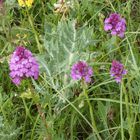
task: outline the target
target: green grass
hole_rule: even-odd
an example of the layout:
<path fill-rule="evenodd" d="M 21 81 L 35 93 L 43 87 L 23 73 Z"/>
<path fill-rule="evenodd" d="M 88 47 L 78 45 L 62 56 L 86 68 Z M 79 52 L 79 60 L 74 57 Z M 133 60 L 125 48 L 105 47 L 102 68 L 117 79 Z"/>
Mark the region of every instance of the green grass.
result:
<path fill-rule="evenodd" d="M 139 58 L 140 46 L 140 12 L 139 10 L 140 0 L 71 0 L 71 5 L 68 11 L 64 13 L 55 13 L 53 5 L 57 0 L 36 0 L 31 8 L 23 8 L 19 6 L 17 1 L 13 0 L 6 0 L 0 10 L 0 69 L 1 67 L 0 76 L 0 140 L 139 140 L 140 138 L 140 77 L 140 63 Z M 23 80 L 20 86 L 15 86 L 11 81 L 9 74 L 9 60 L 11 54 L 19 44 L 25 46 L 32 51 L 39 63 L 40 67 L 40 75 L 38 80 L 30 79 Z M 115 12 L 125 17 L 127 24 L 127 30 L 123 39 L 111 35 L 104 31 L 104 20 L 109 14 Z M 73 81 L 70 76 L 71 67 L 77 60 L 83 60 L 87 61 L 94 71 L 93 80 L 94 82 L 86 86 L 79 81 Z M 121 83 L 117 84 L 110 76 L 109 70 L 113 59 L 121 61 L 129 72 L 123 79 Z"/>

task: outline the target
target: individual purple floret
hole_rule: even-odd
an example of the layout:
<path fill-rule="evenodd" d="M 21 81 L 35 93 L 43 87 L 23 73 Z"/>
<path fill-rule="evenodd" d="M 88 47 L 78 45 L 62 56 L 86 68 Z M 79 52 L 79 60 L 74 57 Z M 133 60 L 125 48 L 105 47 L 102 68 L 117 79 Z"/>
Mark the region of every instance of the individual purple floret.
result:
<path fill-rule="evenodd" d="M 111 31 L 112 36 L 113 35 L 117 35 L 122 38 L 123 38 L 126 30 L 126 22 L 124 18 L 121 18 L 121 16 L 119 14 L 115 13 L 111 14 L 110 14 L 109 18 L 106 18 L 104 22 L 104 30 L 107 31 Z"/>
<path fill-rule="evenodd" d="M 14 51 L 10 60 L 10 76 L 12 80 L 13 83 L 17 85 L 19 85 L 21 82 L 21 80 L 27 77 L 27 78 L 29 77 L 33 77 L 34 79 L 38 79 L 39 73 L 39 66 L 36 60 L 33 56 L 31 52 L 22 46 L 18 46 L 15 51 Z"/>
<path fill-rule="evenodd" d="M 127 70 L 125 70 L 123 64 L 122 64 L 119 62 L 115 60 L 113 60 L 112 65 L 110 71 L 110 75 L 116 79 L 114 80 L 118 83 L 120 83 L 122 79 L 122 76 L 127 74 Z"/>
<path fill-rule="evenodd" d="M 92 68 L 89 66 L 88 65 L 86 62 L 83 61 L 79 61 L 73 65 L 71 71 L 71 78 L 72 76 L 73 80 L 77 80 L 84 79 L 84 80 L 86 83 L 90 83 L 91 81 L 91 77 L 93 73 Z"/>

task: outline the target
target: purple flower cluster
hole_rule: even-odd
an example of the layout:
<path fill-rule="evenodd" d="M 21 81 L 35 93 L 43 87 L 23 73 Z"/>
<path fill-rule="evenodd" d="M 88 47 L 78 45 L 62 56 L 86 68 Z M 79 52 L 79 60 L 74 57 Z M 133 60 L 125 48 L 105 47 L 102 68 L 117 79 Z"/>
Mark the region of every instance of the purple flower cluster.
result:
<path fill-rule="evenodd" d="M 91 77 L 93 73 L 92 68 L 89 66 L 88 65 L 86 62 L 82 61 L 79 61 L 73 65 L 71 71 L 71 76 L 73 79 L 74 80 L 78 80 L 83 79 L 86 83 L 90 83 L 91 81 Z"/>
<path fill-rule="evenodd" d="M 10 62 L 10 76 L 12 80 L 13 83 L 17 85 L 19 85 L 21 82 L 21 80 L 27 77 L 27 78 L 30 77 L 34 77 L 32 78 L 37 79 L 39 74 L 39 66 L 36 60 L 33 56 L 31 52 L 22 46 L 18 46 L 14 52 L 13 52 Z"/>
<path fill-rule="evenodd" d="M 93 75 L 93 71 L 91 67 L 89 66 L 88 65 L 86 62 L 82 61 L 79 61 L 73 65 L 71 71 L 71 76 L 73 80 L 79 80 L 83 79 L 86 83 L 90 83 L 91 81 L 91 76 Z M 112 77 L 114 77 L 116 82 L 119 83 L 121 82 L 123 75 L 126 75 L 127 74 L 127 70 L 125 70 L 123 64 L 122 65 L 119 61 L 113 60 L 112 65 L 110 71 L 111 78 Z"/>
<path fill-rule="evenodd" d="M 119 14 L 115 13 L 111 14 L 110 14 L 109 18 L 106 18 L 104 22 L 104 30 L 107 31 L 111 31 L 112 36 L 113 35 L 117 35 L 122 38 L 124 37 L 124 34 L 126 30 L 126 22 L 124 18 L 121 18 L 121 16 Z"/>
<path fill-rule="evenodd" d="M 122 79 L 122 76 L 127 74 L 127 70 L 125 70 L 123 64 L 122 64 L 119 62 L 115 60 L 113 60 L 112 65 L 110 71 L 110 75 L 116 79 L 114 80 L 118 83 L 120 83 Z"/>

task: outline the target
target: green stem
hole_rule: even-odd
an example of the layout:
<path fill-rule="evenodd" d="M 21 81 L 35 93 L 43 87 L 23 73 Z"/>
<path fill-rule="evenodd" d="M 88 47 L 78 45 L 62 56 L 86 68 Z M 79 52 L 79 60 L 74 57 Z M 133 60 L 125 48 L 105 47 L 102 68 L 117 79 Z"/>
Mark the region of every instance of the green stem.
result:
<path fill-rule="evenodd" d="M 29 22 L 33 31 L 34 35 L 37 45 L 38 49 L 41 54 L 42 50 L 42 46 L 39 41 L 39 37 L 37 31 L 35 29 L 32 18 L 29 13 L 28 10 L 29 9 L 26 9 Z"/>
<path fill-rule="evenodd" d="M 133 129 L 131 121 L 131 118 L 129 106 L 127 93 L 125 92 L 125 98 L 126 108 L 128 121 L 129 128 L 129 132 L 130 138 L 128 139 L 133 140 L 133 133 L 132 129 Z M 124 85 L 123 88 L 125 90 Z"/>
<path fill-rule="evenodd" d="M 34 125 L 32 129 L 31 135 L 31 139 L 29 140 L 33 140 L 34 138 L 34 134 L 35 128 L 40 117 L 40 115 L 38 114 L 35 121 Z"/>
<path fill-rule="evenodd" d="M 86 89 L 86 85 L 84 83 L 83 86 L 83 91 L 87 101 L 89 107 L 90 115 L 92 123 L 92 130 L 94 134 L 95 132 L 99 140 L 103 140 L 102 139 L 99 134 L 98 130 L 96 126 L 96 124 L 93 113 L 93 109 L 89 99 L 88 94 Z"/>
<path fill-rule="evenodd" d="M 122 104 L 123 106 L 122 100 L 123 96 L 122 85 L 121 83 L 120 97 L 120 113 L 121 127 L 121 140 L 124 140 L 124 136 L 123 123 L 123 111 Z"/>
<path fill-rule="evenodd" d="M 26 113 L 24 114 L 26 114 L 24 124 L 23 130 L 22 139 L 23 140 L 25 139 L 25 131 L 26 127 L 27 117 L 29 117 L 33 123 L 32 115 L 31 117 L 30 113 L 29 109 L 30 110 L 27 106 L 26 102 L 24 98 L 22 98 L 23 103 L 24 105 L 25 111 Z M 31 104 L 32 104 L 32 103 L 31 102 Z"/>

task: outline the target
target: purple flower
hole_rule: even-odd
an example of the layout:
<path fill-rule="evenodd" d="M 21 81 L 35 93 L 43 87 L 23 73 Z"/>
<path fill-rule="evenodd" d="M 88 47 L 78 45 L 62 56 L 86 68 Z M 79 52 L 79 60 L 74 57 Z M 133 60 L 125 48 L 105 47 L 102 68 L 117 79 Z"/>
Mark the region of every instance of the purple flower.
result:
<path fill-rule="evenodd" d="M 116 79 L 114 80 L 118 83 L 120 83 L 122 79 L 122 76 L 127 74 L 127 70 L 125 70 L 123 64 L 122 64 L 119 62 L 115 60 L 113 60 L 112 65 L 110 71 L 110 75 Z"/>
<path fill-rule="evenodd" d="M 4 3 L 3 2 L 3 0 L 0 0 L 0 4 Z"/>
<path fill-rule="evenodd" d="M 113 35 L 117 35 L 122 38 L 124 37 L 124 34 L 126 30 L 126 22 L 124 18 L 121 18 L 121 16 L 119 14 L 115 13 L 111 14 L 110 14 L 109 18 L 106 18 L 104 22 L 104 30 L 107 31 L 111 31 L 112 36 Z"/>
<path fill-rule="evenodd" d="M 91 77 L 93 73 L 92 68 L 88 66 L 89 65 L 85 62 L 83 61 L 79 61 L 73 65 L 71 71 L 71 78 L 72 76 L 73 80 L 77 80 L 84 79 L 84 80 L 86 83 L 90 83 L 91 81 Z"/>
<path fill-rule="evenodd" d="M 39 73 L 39 66 L 36 60 L 33 56 L 31 52 L 22 46 L 18 46 L 15 51 L 14 51 L 10 60 L 10 65 L 9 63 L 10 69 L 10 76 L 12 80 L 12 81 L 14 84 L 19 85 L 21 82 L 21 80 L 27 77 L 33 77 L 34 79 L 38 79 Z"/>

